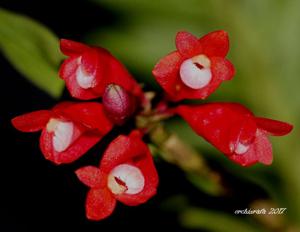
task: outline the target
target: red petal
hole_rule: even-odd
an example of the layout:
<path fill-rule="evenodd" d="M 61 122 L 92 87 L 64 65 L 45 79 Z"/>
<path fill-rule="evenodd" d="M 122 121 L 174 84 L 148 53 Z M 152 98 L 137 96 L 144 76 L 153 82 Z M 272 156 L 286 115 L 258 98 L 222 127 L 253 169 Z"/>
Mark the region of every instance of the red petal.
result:
<path fill-rule="evenodd" d="M 88 193 L 86 201 L 86 217 L 91 220 L 100 220 L 105 218 L 111 215 L 114 210 L 116 205 L 116 201 L 112 194 L 111 193 L 107 188 L 102 189 L 98 189 L 92 188 Z"/>
<path fill-rule="evenodd" d="M 200 54 L 201 54 L 202 49 L 200 44 L 198 40 L 195 36 L 188 32 L 182 31 L 183 32 L 178 32 L 176 36 L 176 46 L 180 54 L 186 57 L 188 57 L 190 58 L 195 55 Z"/>
<path fill-rule="evenodd" d="M 89 50 L 83 53 L 81 57 L 81 61 L 80 61 L 83 68 L 86 73 L 90 74 L 94 74 L 97 72 L 98 66 L 100 63 L 101 65 L 99 58 L 99 54 L 97 50 L 95 49 L 89 49 Z"/>
<path fill-rule="evenodd" d="M 130 141 L 129 137 L 122 135 L 120 135 L 110 143 L 108 147 L 105 151 L 102 158 L 100 165 L 100 169 L 106 173 L 109 174 L 110 171 L 116 166 L 120 164 L 128 162 L 135 155 L 137 155 L 135 150 L 132 147 L 131 141 Z"/>
<path fill-rule="evenodd" d="M 116 195 L 116 198 L 123 203 L 130 206 L 133 206 L 141 204 L 147 201 L 156 194 L 159 180 L 157 172 L 153 162 L 152 156 L 148 148 L 147 147 L 148 150 L 146 154 L 137 162 L 133 162 L 131 163 L 140 169 L 145 179 L 145 184 L 144 189 L 140 192 L 136 194 L 124 194 Z"/>
<path fill-rule="evenodd" d="M 215 31 L 208 34 L 199 39 L 200 44 L 201 44 L 203 49 L 203 53 L 211 57 L 216 56 L 224 57 L 227 55 L 229 48 L 229 40 L 227 32 L 226 32 L 222 30 L 218 30 L 220 31 Z"/>
<path fill-rule="evenodd" d="M 145 181 L 145 185 L 143 190 L 139 193 L 130 195 L 131 194 L 126 194 L 116 195 L 115 197 L 120 201 L 127 205 L 137 205 L 143 203 L 153 196 L 156 192 L 157 187 L 158 183 L 158 175 L 155 168 L 153 161 L 152 156 L 147 146 L 141 139 L 138 133 L 133 132 L 128 136 L 121 135 L 111 142 L 104 154 L 101 161 L 100 168 L 105 173 L 109 174 L 112 169 L 117 166 L 121 164 L 127 163 L 138 167 L 143 174 Z"/>
<path fill-rule="evenodd" d="M 102 104 L 94 102 L 85 102 L 83 103 L 72 103 L 68 105 L 64 108 L 59 110 L 58 112 L 56 109 L 56 113 L 63 117 L 75 122 L 78 122 L 86 127 L 90 129 L 97 129 L 102 135 L 106 134 L 111 130 L 113 125 L 112 124 L 107 117 L 104 112 Z"/>
<path fill-rule="evenodd" d="M 231 125 L 230 132 L 229 140 L 228 142 L 231 152 L 235 151 L 239 144 L 244 144 L 242 145 L 248 146 L 252 144 L 255 137 L 257 131 L 257 127 L 253 117 L 241 117 L 239 121 L 237 119 L 235 123 L 236 124 Z"/>
<path fill-rule="evenodd" d="M 68 107 L 74 104 L 76 104 L 75 102 L 67 101 L 63 101 L 65 102 L 61 102 L 55 105 L 52 109 L 53 113 L 58 114 L 58 115 L 61 114 L 62 111 Z"/>
<path fill-rule="evenodd" d="M 214 78 L 224 81 L 227 80 L 231 80 L 233 77 L 235 73 L 235 71 L 234 67 L 230 61 L 221 57 L 213 57 L 209 60 L 211 60 L 211 69 L 213 77 Z"/>
<path fill-rule="evenodd" d="M 256 117 L 255 119 L 258 126 L 260 128 L 266 131 L 272 135 L 277 136 L 281 136 L 290 133 L 293 128 L 294 127 L 290 124 L 283 122 L 275 120 L 264 118 Z"/>
<path fill-rule="evenodd" d="M 103 78 L 105 79 L 101 93 L 103 94 L 105 87 L 110 84 L 115 84 L 119 85 L 131 94 L 139 98 L 143 96 L 143 92 L 140 86 L 122 63 L 111 54 L 110 53 L 106 51 L 107 53 L 107 58 L 108 62 L 107 73 L 103 74 Z M 98 50 L 100 49 L 99 47 Z"/>
<path fill-rule="evenodd" d="M 177 51 L 169 54 L 161 59 L 155 66 L 152 72 L 159 84 L 168 92 L 172 85 L 177 78 L 181 61 L 182 61 L 182 59 L 180 55 Z"/>
<path fill-rule="evenodd" d="M 60 42 L 60 49 L 62 52 L 63 53 L 68 56 L 77 55 L 79 55 L 88 49 L 89 49 L 89 47 L 81 43 L 70 40 L 65 39 L 61 39 Z"/>
<path fill-rule="evenodd" d="M 103 93 L 106 86 L 110 84 L 118 84 L 133 95 L 137 97 L 143 97 L 143 93 L 141 88 L 139 85 L 129 73 L 123 65 L 105 49 L 96 47 L 94 47 L 84 51 L 84 53 L 80 56 L 74 56 L 64 61 L 64 62 L 60 69 L 60 75 L 65 81 L 68 89 L 72 96 L 79 99 L 86 100 L 97 98 L 102 96 Z M 95 76 L 94 85 L 93 87 L 85 89 L 79 86 L 76 79 L 76 72 L 79 66 L 79 58 L 81 57 L 80 63 L 84 71 Z"/>
<path fill-rule="evenodd" d="M 76 73 L 78 66 L 79 68 L 78 57 L 73 56 L 65 60 L 61 66 L 59 72 L 59 76 L 66 81 L 66 86 L 72 96 L 79 99 L 86 100 L 97 98 L 101 96 L 101 94 L 92 90 L 93 89 L 85 89 L 80 87 L 76 79 Z"/>
<path fill-rule="evenodd" d="M 254 142 L 256 150 L 256 154 L 258 158 L 258 161 L 266 165 L 270 165 L 271 164 L 273 159 L 272 152 L 272 146 L 266 134 L 262 131 L 258 130 L 257 132 L 256 141 Z"/>
<path fill-rule="evenodd" d="M 232 64 L 227 60 L 219 57 L 213 57 L 211 60 L 212 80 L 206 87 L 196 90 L 190 88 L 183 83 L 180 78 L 179 74 L 179 70 L 182 59 L 178 52 L 173 52 L 159 61 L 152 72 L 160 86 L 169 94 L 170 98 L 174 101 L 178 101 L 184 99 L 204 99 L 216 90 L 223 81 L 229 80 L 233 77 L 234 73 L 234 68 Z"/>
<path fill-rule="evenodd" d="M 86 185 L 92 188 L 101 188 L 105 187 L 106 181 L 106 175 L 105 175 L 101 172 L 99 168 L 92 166 L 86 166 L 81 168 L 80 168 L 75 172 L 80 181 L 84 183 Z"/>
<path fill-rule="evenodd" d="M 152 72 L 152 73 L 161 87 L 167 92 L 172 99 L 172 100 L 176 101 L 178 97 L 177 92 L 178 94 L 178 89 L 180 89 L 184 87 L 184 86 L 180 79 L 179 75 L 179 71 L 180 65 L 183 59 L 180 54 L 176 51 L 169 54 L 161 59 L 155 66 Z"/>
<path fill-rule="evenodd" d="M 53 133 L 51 133 L 47 132 L 47 129 L 43 129 L 40 139 L 40 147 L 42 152 L 46 159 L 47 159 L 55 163 L 55 164 L 70 163 L 76 160 L 83 155 L 101 139 L 104 135 L 102 135 L 98 133 L 93 133 L 88 131 L 83 133 L 80 137 L 71 144 L 65 151 L 61 152 L 56 152 L 53 148 Z"/>
<path fill-rule="evenodd" d="M 239 125 L 245 127 L 244 124 L 249 117 L 252 117 L 248 110 L 242 106 L 238 104 L 224 103 L 211 103 L 207 104 L 198 106 L 190 106 L 182 105 L 177 108 L 177 113 L 187 121 L 187 122 L 197 134 L 203 137 L 221 151 L 226 154 L 231 154 L 230 143 L 234 134 L 235 140 L 237 134 L 233 132 L 238 130 L 240 128 L 235 128 L 234 125 Z M 245 135 L 250 138 L 253 131 L 252 125 L 250 130 L 247 129 Z"/>
<path fill-rule="evenodd" d="M 45 110 L 39 110 L 41 111 L 36 111 L 18 116 L 12 119 L 11 121 L 14 127 L 19 130 L 23 132 L 33 132 L 38 131 L 44 128 L 49 120 L 51 116 L 51 111 Z"/>
<path fill-rule="evenodd" d="M 64 80 L 67 80 L 70 76 L 74 75 L 77 69 L 79 64 L 78 63 L 78 57 L 73 57 L 75 56 L 68 58 L 64 60 L 59 70 L 59 77 Z"/>
<path fill-rule="evenodd" d="M 256 137 L 253 143 L 247 152 L 241 155 L 235 155 L 229 156 L 230 159 L 239 164 L 243 166 L 250 166 L 258 162 L 260 162 L 266 165 L 270 165 L 271 164 L 273 159 L 272 152 L 272 147 L 265 133 L 259 130 L 258 129 L 256 136 Z"/>

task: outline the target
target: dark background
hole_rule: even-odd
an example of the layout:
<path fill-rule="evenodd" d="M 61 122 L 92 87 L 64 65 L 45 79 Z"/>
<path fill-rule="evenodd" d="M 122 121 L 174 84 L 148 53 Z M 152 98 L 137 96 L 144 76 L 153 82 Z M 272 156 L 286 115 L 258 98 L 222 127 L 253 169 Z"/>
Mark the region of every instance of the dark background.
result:
<path fill-rule="evenodd" d="M 253 188 L 251 184 L 230 175 L 214 162 L 210 161 L 212 166 L 222 172 L 226 177 L 228 186 L 238 186 L 237 190 L 225 197 L 212 197 L 201 192 L 187 181 L 183 172 L 176 167 L 157 159 L 157 166 L 160 177 L 160 184 L 157 195 L 146 204 L 135 207 L 126 207 L 119 203 L 113 215 L 107 219 L 99 222 L 88 221 L 85 217 L 84 206 L 85 196 L 88 189 L 78 181 L 74 173 L 76 169 L 87 164 L 97 164 L 106 143 L 113 138 L 116 131 L 113 132 L 81 159 L 70 165 L 56 166 L 43 158 L 38 146 L 39 133 L 22 133 L 14 129 L 10 123 L 11 118 L 23 113 L 52 107 L 57 102 L 33 86 L 20 75 L 3 56 L 0 56 L 0 65 L 1 89 L 0 94 L 1 104 L 0 125 L 1 137 L 0 176 L 1 180 L 0 201 L 0 231 L 115 231 L 116 229 L 140 231 L 167 229 L 171 231 L 189 231 L 180 227 L 176 213 L 161 206 L 166 200 L 175 195 L 184 195 L 194 205 L 228 212 L 232 214 L 233 210 L 246 208 L 249 202 L 258 197 L 265 197 L 265 192 L 259 188 Z M 81 35 L 95 27 L 108 27 L 117 22 L 119 16 L 104 7 L 85 1 L 33 1 L 1 0 L 0 6 L 13 11 L 27 15 L 47 26 L 61 38 L 69 38 L 80 41 Z M 69 99 L 67 92 L 62 99 Z"/>

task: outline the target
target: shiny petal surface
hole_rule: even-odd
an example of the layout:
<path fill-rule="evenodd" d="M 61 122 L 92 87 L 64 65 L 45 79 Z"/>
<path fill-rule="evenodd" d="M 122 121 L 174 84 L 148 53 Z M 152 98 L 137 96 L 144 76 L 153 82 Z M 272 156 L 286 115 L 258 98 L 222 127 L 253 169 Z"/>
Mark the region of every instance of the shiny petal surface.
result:
<path fill-rule="evenodd" d="M 19 130 L 23 132 L 35 132 L 40 130 L 44 128 L 49 120 L 52 114 L 51 111 L 45 110 L 38 110 L 40 111 L 36 111 L 18 116 L 12 119 L 11 121 L 14 127 Z"/>

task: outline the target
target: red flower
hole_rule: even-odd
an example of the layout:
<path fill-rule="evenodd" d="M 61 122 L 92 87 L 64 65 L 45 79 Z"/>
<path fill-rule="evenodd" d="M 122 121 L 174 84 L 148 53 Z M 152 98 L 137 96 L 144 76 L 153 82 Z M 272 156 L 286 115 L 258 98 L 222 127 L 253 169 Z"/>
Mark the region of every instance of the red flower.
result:
<path fill-rule="evenodd" d="M 91 188 L 88 193 L 86 201 L 86 215 L 88 219 L 95 220 L 100 220 L 110 216 L 115 207 L 117 200 L 127 205 L 132 206 L 138 205 L 143 203 L 156 194 L 156 191 L 158 183 L 158 177 L 151 154 L 147 146 L 142 140 L 138 131 L 134 131 L 128 136 L 120 135 L 110 144 L 104 154 L 99 167 L 88 166 L 81 168 L 76 171 L 77 176 L 83 183 Z"/>
<path fill-rule="evenodd" d="M 112 123 L 106 118 L 101 104 L 92 102 L 86 103 L 78 103 L 64 102 L 57 105 L 51 110 L 42 110 L 29 113 L 13 118 L 12 121 L 13 126 L 17 129 L 24 132 L 34 132 L 42 130 L 42 133 L 40 139 L 40 147 L 45 158 L 57 164 L 73 162 L 89 150 L 94 145 L 106 134 L 112 129 Z"/>
<path fill-rule="evenodd" d="M 196 133 L 203 137 L 221 151 L 233 161 L 243 166 L 249 166 L 257 162 L 258 162 L 268 165 L 272 163 L 272 147 L 267 137 L 269 135 L 281 136 L 289 133 L 292 129 L 292 125 L 287 123 L 269 119 L 256 117 L 247 109 L 240 104 L 232 103 L 213 103 L 197 106 L 191 106 L 183 105 L 178 107 L 176 111 L 179 115 L 183 117 Z"/>
<path fill-rule="evenodd" d="M 73 97 L 85 100 L 97 98 L 102 96 L 106 86 L 110 84 L 117 84 L 135 96 L 139 97 L 143 95 L 142 91 L 139 85 L 132 77 L 123 65 L 113 56 L 109 52 L 103 48 L 97 47 L 92 47 L 76 42 L 70 40 L 62 39 L 60 42 L 60 47 L 62 52 L 69 57 L 63 63 L 59 72 L 60 77 L 65 80 L 67 88 Z"/>
<path fill-rule="evenodd" d="M 167 93 L 172 101 L 176 101 L 184 99 L 204 99 L 210 95 L 223 81 L 232 79 L 235 71 L 233 66 L 225 57 L 229 49 L 229 40 L 226 31 L 218 31 L 212 32 L 199 39 L 187 32 L 178 32 L 176 38 L 176 44 L 177 50 L 167 55 L 158 62 L 154 68 L 153 73 L 157 81 Z"/>

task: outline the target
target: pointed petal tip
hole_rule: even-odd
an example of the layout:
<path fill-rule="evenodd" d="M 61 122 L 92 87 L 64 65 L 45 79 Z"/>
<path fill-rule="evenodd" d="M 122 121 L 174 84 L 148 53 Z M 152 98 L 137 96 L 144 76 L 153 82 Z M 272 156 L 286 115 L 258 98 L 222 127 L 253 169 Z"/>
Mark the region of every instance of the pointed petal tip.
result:
<path fill-rule="evenodd" d="M 60 44 L 60 49 L 62 53 L 68 56 L 69 56 L 82 53 L 83 52 L 89 47 L 83 44 L 82 43 L 67 39 L 62 38 L 59 42 Z"/>
<path fill-rule="evenodd" d="M 259 117 L 256 117 L 255 119 L 258 126 L 259 127 L 263 130 L 274 136 L 283 136 L 289 134 L 293 129 L 293 125 L 288 123 L 271 119 Z"/>
<path fill-rule="evenodd" d="M 17 116 L 12 119 L 11 120 L 12 125 L 18 130 L 22 132 L 35 132 L 41 130 L 46 125 L 48 121 L 51 116 L 51 112 L 47 110 L 38 110 L 40 111 L 36 111 Z"/>
<path fill-rule="evenodd" d="M 201 46 L 197 38 L 192 34 L 188 32 L 184 31 L 181 31 L 176 34 L 175 42 L 176 46 L 176 47 L 180 54 L 187 57 L 195 55 L 200 53 L 202 49 L 201 50 Z"/>
<path fill-rule="evenodd" d="M 204 53 L 208 55 L 209 56 L 216 56 L 225 57 L 227 54 L 229 50 L 229 37 L 227 32 L 223 30 L 218 30 L 209 33 L 200 38 L 199 41 L 203 47 L 204 51 Z"/>
<path fill-rule="evenodd" d="M 102 220 L 110 216 L 113 212 L 115 208 L 116 204 L 116 200 L 112 194 L 109 190 L 105 188 L 106 189 L 90 189 L 87 196 L 86 201 L 86 217 L 90 220 L 97 221 Z"/>
<path fill-rule="evenodd" d="M 94 166 L 85 166 L 76 170 L 75 173 L 78 179 L 84 184 L 89 187 L 96 187 L 101 185 L 101 173 L 100 169 Z"/>

